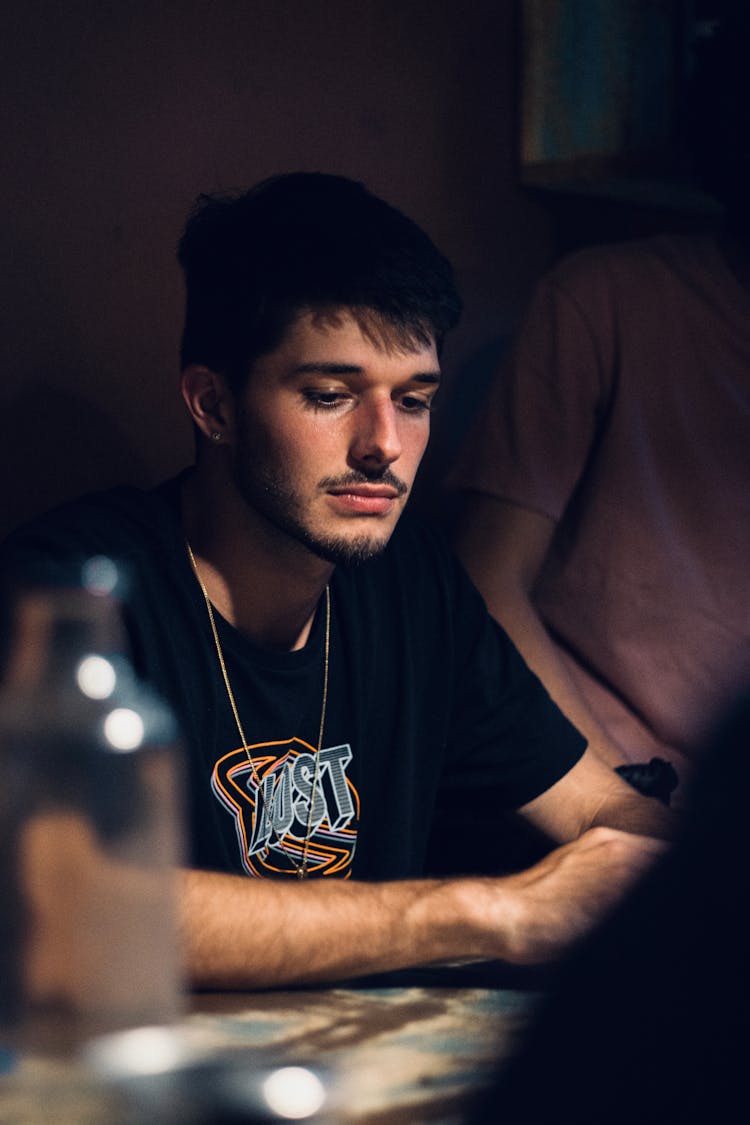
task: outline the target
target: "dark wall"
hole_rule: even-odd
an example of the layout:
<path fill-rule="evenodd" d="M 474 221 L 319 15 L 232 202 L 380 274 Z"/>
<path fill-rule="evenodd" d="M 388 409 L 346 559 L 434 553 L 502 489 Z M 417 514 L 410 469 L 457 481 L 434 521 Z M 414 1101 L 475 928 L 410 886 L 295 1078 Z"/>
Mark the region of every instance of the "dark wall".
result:
<path fill-rule="evenodd" d="M 334 171 L 356 177 L 421 222 L 455 263 L 464 290 L 467 314 L 446 355 L 448 374 L 476 372 L 510 328 L 526 293 L 550 255 L 546 211 L 516 187 L 515 37 L 513 0 L 435 4 L 427 0 L 211 0 L 119 3 L 25 1 L 3 5 L 0 26 L 3 181 L 0 360 L 2 364 L 0 470 L 4 484 L 0 531 L 69 495 L 122 480 L 149 484 L 191 457 L 191 436 L 175 389 L 183 288 L 173 252 L 186 213 L 199 191 L 243 187 L 273 172 L 297 169 Z M 442 421 L 438 414 L 436 452 L 427 467 L 426 484 L 439 472 Z"/>

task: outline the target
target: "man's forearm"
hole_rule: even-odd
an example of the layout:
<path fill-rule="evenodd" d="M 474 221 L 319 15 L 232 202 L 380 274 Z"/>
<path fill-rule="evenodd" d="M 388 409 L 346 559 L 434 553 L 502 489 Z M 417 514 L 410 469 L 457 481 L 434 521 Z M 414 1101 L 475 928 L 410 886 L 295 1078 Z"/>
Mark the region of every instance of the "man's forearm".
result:
<path fill-rule="evenodd" d="M 646 797 L 636 791 L 613 770 L 607 766 L 588 748 L 576 765 L 551 787 L 518 811 L 552 840 L 561 843 L 575 839 L 593 828 L 604 827 L 661 840 L 671 840 L 675 836 L 677 817 L 671 810 L 655 799 Z"/>
<path fill-rule="evenodd" d="M 673 840 L 676 833 L 679 819 L 677 814 L 654 797 L 646 797 L 626 785 L 626 790 L 618 792 L 617 798 L 602 806 L 597 816 L 593 819 L 592 826 L 603 826 L 664 840 Z"/>
<path fill-rule="evenodd" d="M 658 853 L 659 844 L 622 833 L 596 830 L 554 852 L 521 876 L 408 881 L 374 884 L 333 880 L 289 884 L 207 872 L 187 871 L 182 876 L 181 903 L 187 973 L 193 986 L 220 988 L 263 988 L 328 981 L 461 959 L 502 959 L 517 963 L 534 963 L 556 957 L 602 915 Z"/>
<path fill-rule="evenodd" d="M 182 902 L 188 967 L 191 980 L 200 986 L 257 988 L 339 979 L 455 958 L 460 955 L 483 956 L 479 941 L 469 922 L 461 920 L 471 911 L 459 909 L 460 889 L 451 881 L 419 880 L 375 884 L 331 879 L 286 883 L 189 870 L 183 874 Z"/>

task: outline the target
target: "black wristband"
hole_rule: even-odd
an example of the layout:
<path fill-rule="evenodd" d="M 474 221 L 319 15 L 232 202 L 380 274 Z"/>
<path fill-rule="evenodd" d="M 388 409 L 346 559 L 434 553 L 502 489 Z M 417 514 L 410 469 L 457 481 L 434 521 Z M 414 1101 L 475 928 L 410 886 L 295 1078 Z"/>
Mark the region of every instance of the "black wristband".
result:
<path fill-rule="evenodd" d="M 647 763 L 635 763 L 615 767 L 615 771 L 629 784 L 645 796 L 657 798 L 665 804 L 669 805 L 672 792 L 676 789 L 679 779 L 676 771 L 670 762 L 660 758 L 654 757 Z"/>

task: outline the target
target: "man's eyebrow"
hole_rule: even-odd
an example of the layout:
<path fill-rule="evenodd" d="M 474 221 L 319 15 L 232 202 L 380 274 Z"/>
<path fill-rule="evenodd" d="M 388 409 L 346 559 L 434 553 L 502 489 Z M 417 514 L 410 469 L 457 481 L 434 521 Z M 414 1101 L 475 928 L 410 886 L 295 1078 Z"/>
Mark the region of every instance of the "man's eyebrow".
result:
<path fill-rule="evenodd" d="M 293 373 L 315 373 L 335 375 L 357 374 L 361 374 L 363 370 L 361 366 L 353 364 L 319 361 L 311 361 L 297 365 L 293 370 Z"/>
<path fill-rule="evenodd" d="M 360 365 L 344 363 L 320 361 L 311 361 L 294 366 L 293 374 L 354 375 L 360 375 L 364 373 L 364 369 Z M 430 384 L 438 384 L 441 379 L 441 373 L 438 369 L 428 371 L 416 372 L 410 375 L 407 381 L 412 381 Z"/>

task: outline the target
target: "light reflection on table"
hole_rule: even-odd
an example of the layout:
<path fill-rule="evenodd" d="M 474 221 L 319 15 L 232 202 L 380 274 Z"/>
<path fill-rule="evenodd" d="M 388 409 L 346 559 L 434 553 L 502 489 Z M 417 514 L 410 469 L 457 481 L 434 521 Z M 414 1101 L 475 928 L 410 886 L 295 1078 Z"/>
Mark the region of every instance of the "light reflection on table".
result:
<path fill-rule="evenodd" d="M 29 1058 L 0 1080 L 0 1124 L 34 1125 L 43 1120 L 62 1125 L 131 1125 L 149 1120 L 149 1125 L 184 1123 L 186 1112 L 201 1125 L 210 1120 L 211 1084 L 222 1083 L 225 1098 L 227 1077 L 256 1083 L 273 1068 L 288 1065 L 306 1066 L 323 1079 L 329 1097 L 315 1121 L 390 1125 L 425 1122 L 457 1123 L 464 1120 L 474 1097 L 494 1075 L 498 1062 L 509 1055 L 530 1019 L 540 993 L 524 989 L 420 983 L 388 987 L 342 987 L 247 993 L 196 993 L 191 999 L 191 1009 L 178 1028 L 198 1063 L 178 1075 L 177 1092 L 185 1103 L 178 1107 L 144 1089 L 125 1087 L 128 1097 L 116 1096 L 111 1086 L 96 1081 L 84 1067 Z M 261 1120 L 248 1109 L 235 1120 Z"/>

